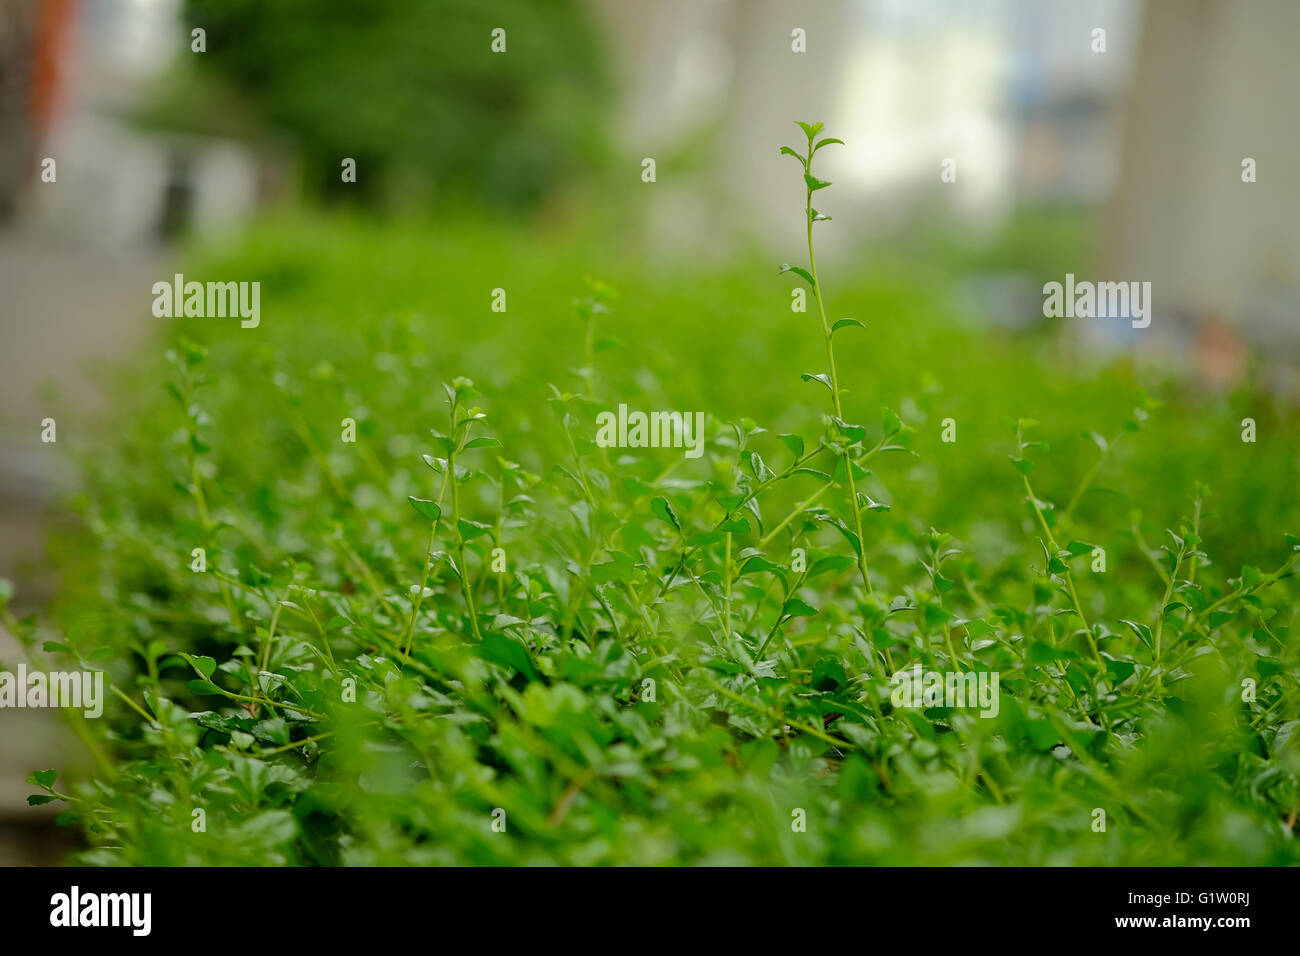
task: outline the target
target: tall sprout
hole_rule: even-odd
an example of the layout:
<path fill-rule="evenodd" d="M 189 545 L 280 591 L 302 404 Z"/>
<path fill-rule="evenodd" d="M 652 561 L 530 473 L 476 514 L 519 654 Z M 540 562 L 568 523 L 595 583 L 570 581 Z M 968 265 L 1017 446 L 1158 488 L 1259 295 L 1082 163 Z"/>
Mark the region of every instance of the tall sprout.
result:
<path fill-rule="evenodd" d="M 844 421 L 839 380 L 833 344 L 834 330 L 847 325 L 862 325 L 855 319 L 842 319 L 831 325 L 827 319 L 823 288 L 818 276 L 814 250 L 813 231 L 815 223 L 831 219 L 815 209 L 812 202 L 814 193 L 830 186 L 830 182 L 817 178 L 812 171 L 813 158 L 821 148 L 835 144 L 843 145 L 843 141 L 836 138 L 816 139 L 825 124 L 797 122 L 807 137 L 807 151 L 805 155 L 788 146 L 781 147 L 781 153 L 795 157 L 802 164 L 805 187 L 805 218 L 809 265 L 807 271 L 797 266 L 783 265 L 781 270 L 793 272 L 808 282 L 817 306 L 827 359 L 828 372 L 824 375 L 805 375 L 805 379 L 818 380 L 830 389 L 834 424 L 847 441 L 841 449 L 850 507 L 853 517 L 854 544 L 860 576 L 869 595 L 873 590 L 865 557 L 860 503 L 855 480 L 851 446 L 861 441 L 863 430 Z"/>

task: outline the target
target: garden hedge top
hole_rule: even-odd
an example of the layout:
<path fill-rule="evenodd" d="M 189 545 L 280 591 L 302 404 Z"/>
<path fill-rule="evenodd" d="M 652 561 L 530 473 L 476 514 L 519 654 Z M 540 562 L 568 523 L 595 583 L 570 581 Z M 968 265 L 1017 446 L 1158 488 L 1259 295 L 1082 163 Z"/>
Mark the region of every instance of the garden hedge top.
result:
<path fill-rule="evenodd" d="M 548 315 L 546 284 L 569 286 L 573 249 L 476 236 L 382 237 L 343 221 L 264 226 L 239 248 L 185 269 L 262 277 L 264 322 L 244 330 L 177 320 L 163 402 L 124 398 L 120 430 L 86 457 L 81 527 L 60 554 L 66 593 L 49 616 L 5 623 L 27 640 L 33 664 L 104 671 L 112 690 L 102 719 L 68 718 L 98 761 L 92 777 L 61 786 L 53 769 L 35 772 L 33 802 L 62 801 L 60 821 L 85 833 L 84 862 L 100 864 L 833 863 L 1294 863 L 1300 793 L 1295 710 L 1296 650 L 1288 637 L 1298 541 L 1273 530 L 1272 553 L 1230 577 L 1209 561 L 1211 534 L 1228 550 L 1252 545 L 1282 516 L 1287 454 L 1262 449 L 1252 468 L 1221 474 L 1223 418 L 1147 399 L 1124 367 L 1079 381 L 1024 344 L 996 343 L 939 318 L 927 285 L 858 284 L 846 294 L 866 321 L 838 318 L 813 255 L 826 182 L 814 174 L 821 124 L 801 124 L 807 148 L 782 148 L 802 165 L 807 266 L 783 266 L 808 286 L 817 314 L 771 310 L 772 284 L 751 271 L 621 296 L 597 281 L 577 303 L 572 350 Z M 599 427 L 626 413 L 706 409 L 699 458 Z M 512 269 L 532 318 L 463 336 L 454 320 Z M 1177 506 L 1175 487 L 1193 495 L 1187 513 L 1153 550 L 1138 505 L 1157 515 Z M 1224 483 L 1233 524 L 1219 533 L 1191 469 Z M 441 267 L 425 313 L 409 303 L 432 254 Z M 871 424 L 862 403 L 892 392 L 897 398 Z M 1012 401 L 1036 408 L 1047 424 L 1005 416 Z M 698 354 L 668 347 L 689 329 Z M 1040 487 L 1064 488 L 1059 510 Z M 1033 435 L 1066 436 L 1052 450 Z M 1142 441 L 1157 420 L 1163 443 Z"/>

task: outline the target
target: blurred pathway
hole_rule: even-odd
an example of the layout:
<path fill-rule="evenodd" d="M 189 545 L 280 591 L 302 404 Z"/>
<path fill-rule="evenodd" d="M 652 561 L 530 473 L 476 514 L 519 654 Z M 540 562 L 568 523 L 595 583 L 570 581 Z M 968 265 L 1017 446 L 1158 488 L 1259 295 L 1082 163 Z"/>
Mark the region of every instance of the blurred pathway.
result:
<path fill-rule="evenodd" d="M 157 323 L 150 312 L 150 285 L 166 273 L 163 251 L 108 251 L 14 229 L 0 230 L 0 576 L 15 581 L 15 611 L 21 615 L 45 604 L 56 590 L 57 576 L 46 560 L 43 536 L 58 518 L 57 493 L 74 485 L 69 452 L 89 426 L 112 421 L 95 372 L 129 357 L 135 350 L 151 347 Z M 54 863 L 67 849 L 67 840 L 52 825 L 59 805 L 28 809 L 26 776 L 34 769 L 65 766 L 85 755 L 52 710 L 0 710 L 0 865 Z M 0 626 L 0 669 L 14 665 L 21 655 L 17 641 Z M 40 442 L 42 418 L 57 418 L 57 443 Z"/>

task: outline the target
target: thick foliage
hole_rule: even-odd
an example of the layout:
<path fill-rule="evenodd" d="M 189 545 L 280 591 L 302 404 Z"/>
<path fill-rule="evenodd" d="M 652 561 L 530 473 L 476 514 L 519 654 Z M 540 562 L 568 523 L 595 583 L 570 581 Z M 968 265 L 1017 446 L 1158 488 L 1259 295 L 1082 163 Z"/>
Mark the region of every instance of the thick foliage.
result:
<path fill-rule="evenodd" d="M 256 332 L 178 320 L 164 396 L 126 403 L 86 464 L 85 531 L 65 549 L 66 594 L 50 625 L 25 622 L 35 658 L 107 669 L 117 693 L 105 718 L 80 727 L 103 761 L 96 779 L 65 790 L 46 772 L 34 778 L 86 832 L 93 863 L 1274 863 L 1297 862 L 1296 650 L 1288 638 L 1296 545 L 1275 522 L 1292 517 L 1290 440 L 1240 444 L 1236 425 L 1247 406 L 1275 437 L 1283 428 L 1247 394 L 1206 402 L 1164 382 L 1149 400 L 1123 365 L 1081 379 L 1060 365 L 1048 341 L 998 339 L 946 320 L 940 282 L 861 279 L 842 294 L 863 322 L 842 322 L 813 262 L 816 127 L 809 127 L 803 165 L 808 239 L 808 312 L 790 313 L 788 289 L 764 271 L 651 280 L 608 260 L 624 295 L 591 281 L 571 320 L 557 317 L 576 244 L 374 231 L 340 222 L 266 227 L 238 250 L 185 272 L 260 278 L 264 320 Z M 706 452 L 597 446 L 596 415 L 623 403 L 636 410 L 708 411 Z M 915 662 L 931 670 L 999 674 L 1000 712 L 896 706 L 890 676 Z M 509 311 L 490 313 L 488 291 L 507 288 Z"/>
<path fill-rule="evenodd" d="M 508 208 L 531 204 L 590 168 L 605 146 L 599 130 L 606 79 L 593 26 L 581 5 L 569 0 L 498 0 L 490 5 L 468 0 L 299 0 L 274 5 L 250 0 L 186 0 L 185 24 L 206 30 L 206 55 L 181 58 L 185 69 L 199 71 L 197 78 L 182 73 L 152 112 L 152 120 L 192 128 L 246 114 L 277 135 L 291 139 L 311 188 L 342 197 L 380 197 L 405 208 L 430 193 L 442 202 L 457 196 Z M 353 157 L 359 167 L 355 182 L 341 186 L 340 158 Z M 509 23 L 505 55 L 492 51 L 493 30 Z M 195 97 L 217 97 L 210 110 L 195 111 Z"/>

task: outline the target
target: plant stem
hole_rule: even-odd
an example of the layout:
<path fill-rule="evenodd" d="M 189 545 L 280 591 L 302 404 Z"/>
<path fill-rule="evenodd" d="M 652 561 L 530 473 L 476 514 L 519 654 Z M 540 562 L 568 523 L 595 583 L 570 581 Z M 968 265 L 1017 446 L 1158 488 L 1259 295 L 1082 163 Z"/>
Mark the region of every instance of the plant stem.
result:
<path fill-rule="evenodd" d="M 204 546 L 209 549 L 212 544 L 211 538 L 212 526 L 202 487 L 202 479 L 199 472 L 197 456 L 191 450 L 190 461 L 191 487 L 201 525 L 204 533 Z M 232 627 L 238 629 L 238 614 L 229 589 L 225 583 L 218 578 L 218 586 L 227 610 Z"/>
<path fill-rule="evenodd" d="M 736 702 L 765 714 L 777 721 L 823 741 L 831 746 L 845 750 L 853 749 L 853 745 L 846 741 L 832 737 L 821 731 L 784 715 L 779 711 L 764 704 L 749 700 L 729 690 L 710 677 L 705 676 L 705 682 L 717 692 Z"/>
<path fill-rule="evenodd" d="M 1075 610 L 1079 617 L 1094 658 L 1105 673 L 1105 662 L 1100 653 L 1080 601 L 1070 572 L 1068 568 L 1062 573 Z M 1052 533 L 1039 506 L 1027 476 L 1021 472 L 1022 480 L 1033 511 L 1037 517 L 1053 556 L 1061 550 Z"/>
<path fill-rule="evenodd" d="M 794 510 L 764 536 L 759 543 L 759 547 L 764 547 L 782 530 L 793 520 L 801 514 L 808 506 L 814 502 L 828 489 L 833 485 L 825 484 L 812 494 L 796 505 Z"/>
<path fill-rule="evenodd" d="M 725 542 L 724 589 L 724 612 L 723 619 L 725 635 L 730 642 L 731 636 L 731 605 L 732 583 L 732 533 L 727 531 Z"/>
<path fill-rule="evenodd" d="M 1180 547 L 1157 612 L 1156 625 L 1154 630 L 1153 645 L 1154 660 L 1159 660 L 1163 657 L 1162 650 L 1162 641 L 1165 615 L 1164 610 L 1169 604 L 1186 549 Z M 1156 680 L 1156 689 L 1158 693 L 1162 688 L 1162 682 L 1158 674 Z"/>
<path fill-rule="evenodd" d="M 282 607 L 278 601 L 273 611 L 266 638 L 263 641 L 260 671 L 266 671 L 269 669 L 269 662 L 271 650 Z"/>
<path fill-rule="evenodd" d="M 1104 452 L 1099 449 L 1100 453 L 1083 477 L 1067 505 L 1062 515 L 1062 521 L 1068 521 L 1072 515 L 1075 508 L 1092 483 L 1101 465 L 1109 453 L 1110 444 Z"/>
<path fill-rule="evenodd" d="M 843 421 L 838 375 L 833 348 L 833 334 L 826 317 L 822 287 L 818 277 L 814 254 L 813 231 L 814 215 L 811 199 L 813 190 L 809 184 L 806 188 L 806 220 L 809 261 L 814 297 L 817 302 L 823 335 L 831 383 L 832 405 L 836 417 Z M 860 510 L 858 506 L 851 453 L 845 449 L 845 468 L 850 500 L 858 542 L 857 562 L 862 579 L 868 594 L 872 594 L 873 590 L 866 562 Z M 812 145 L 810 140 L 810 151 L 806 168 L 811 171 Z"/>
<path fill-rule="evenodd" d="M 713 530 L 716 531 L 746 504 L 770 486 L 789 477 L 798 469 L 825 450 L 823 445 L 796 459 L 784 471 L 769 478 L 751 489 L 741 500 L 716 523 Z M 667 577 L 662 580 L 654 599 L 656 601 L 664 595 L 672 581 L 690 559 L 700 549 L 698 545 L 688 550 L 684 549 L 680 560 Z"/>
<path fill-rule="evenodd" d="M 478 641 L 482 640 L 466 559 L 463 535 L 459 526 L 460 519 L 458 487 L 455 475 L 455 450 L 449 453 L 447 472 L 451 496 L 453 529 L 454 529 L 462 588 L 464 592 L 474 638 Z M 456 410 L 453 408 L 453 423 L 452 434 L 456 435 Z M 421 595 L 423 591 L 423 582 L 421 582 Z"/>
<path fill-rule="evenodd" d="M 782 626 L 793 618 L 778 612 L 778 616 L 767 636 L 756 652 L 755 659 L 760 661 L 763 653 Z M 787 593 L 787 598 L 799 590 L 802 586 L 807 577 L 807 571 L 804 571 L 791 589 Z"/>

